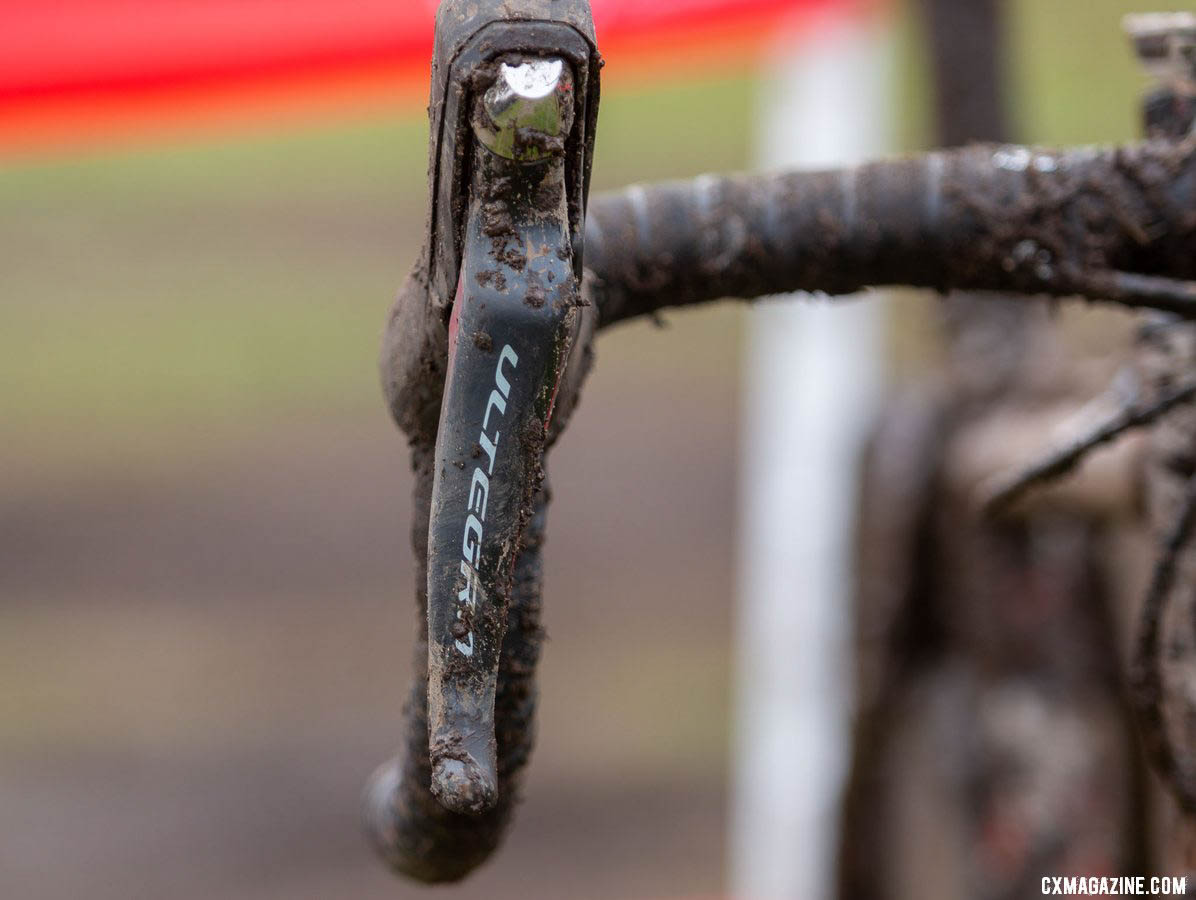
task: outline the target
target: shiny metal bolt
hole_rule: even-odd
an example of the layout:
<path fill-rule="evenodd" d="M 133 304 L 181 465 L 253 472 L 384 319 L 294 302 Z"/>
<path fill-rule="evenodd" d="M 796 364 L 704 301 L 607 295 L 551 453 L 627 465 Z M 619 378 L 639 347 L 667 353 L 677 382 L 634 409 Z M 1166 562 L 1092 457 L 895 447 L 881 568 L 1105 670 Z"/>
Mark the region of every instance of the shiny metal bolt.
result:
<path fill-rule="evenodd" d="M 500 64 L 497 79 L 481 99 L 474 121 L 474 130 L 480 142 L 497 155 L 524 163 L 540 162 L 562 154 L 565 140 L 572 125 L 575 100 L 571 68 L 562 60 L 557 58 L 528 60 L 518 65 Z"/>

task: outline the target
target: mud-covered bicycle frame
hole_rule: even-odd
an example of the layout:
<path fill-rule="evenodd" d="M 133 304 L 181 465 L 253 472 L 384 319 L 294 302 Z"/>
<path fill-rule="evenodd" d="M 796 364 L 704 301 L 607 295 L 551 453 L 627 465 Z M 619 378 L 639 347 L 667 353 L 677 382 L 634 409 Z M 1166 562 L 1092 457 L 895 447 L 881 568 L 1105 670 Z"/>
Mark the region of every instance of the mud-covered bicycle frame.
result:
<path fill-rule="evenodd" d="M 548 497 L 543 455 L 567 423 L 591 363 L 596 330 L 668 307 L 800 291 L 845 294 L 881 284 L 1085 297 L 1196 317 L 1196 138 L 1099 149 L 1047 151 L 1007 145 L 938 152 L 828 172 L 730 176 L 631 188 L 587 202 L 601 64 L 585 0 L 445 0 L 439 8 L 432 72 L 429 212 L 426 243 L 391 312 L 382 349 L 382 381 L 393 416 L 410 441 L 416 477 L 414 531 L 420 630 L 403 752 L 376 772 L 366 792 L 365 819 L 374 844 L 397 871 L 426 882 L 458 880 L 490 856 L 509 822 L 531 747 L 536 696 L 534 673 L 540 650 L 541 554 Z"/>

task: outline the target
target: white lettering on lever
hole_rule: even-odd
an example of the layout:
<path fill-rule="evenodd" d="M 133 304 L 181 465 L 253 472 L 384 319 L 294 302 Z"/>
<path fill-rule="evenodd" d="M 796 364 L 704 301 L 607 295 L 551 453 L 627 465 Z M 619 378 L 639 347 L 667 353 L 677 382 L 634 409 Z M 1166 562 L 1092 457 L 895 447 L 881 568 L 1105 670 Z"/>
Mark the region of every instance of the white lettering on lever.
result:
<path fill-rule="evenodd" d="M 472 612 L 476 609 L 483 533 L 490 487 L 489 476 L 493 475 L 500 433 L 495 429 L 492 439 L 487 433 L 492 412 L 497 412 L 499 418 L 504 417 L 510 392 L 510 382 L 503 372 L 504 363 L 509 362 L 512 372 L 518 365 L 518 356 L 509 344 L 502 347 L 495 373 L 495 389 L 491 391 L 486 406 L 478 442 L 488 461 L 485 470 L 480 463 L 474 469 L 467 499 L 467 513 L 462 542 L 462 559 L 460 570 L 466 582 L 458 594 L 457 620 L 468 623 L 468 630 L 463 637 L 454 641 L 456 649 L 466 657 L 472 656 L 474 651 L 473 617 Z"/>

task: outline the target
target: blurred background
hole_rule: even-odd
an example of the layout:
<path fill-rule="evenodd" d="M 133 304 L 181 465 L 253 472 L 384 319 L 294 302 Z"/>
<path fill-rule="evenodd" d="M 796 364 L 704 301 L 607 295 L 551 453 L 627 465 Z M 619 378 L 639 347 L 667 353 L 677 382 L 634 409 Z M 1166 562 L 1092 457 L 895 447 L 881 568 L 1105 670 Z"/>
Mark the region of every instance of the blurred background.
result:
<path fill-rule="evenodd" d="M 374 364 L 384 313 L 421 240 L 425 202 L 427 25 L 401 64 L 388 43 L 353 64 L 214 76 L 207 83 L 143 82 L 40 92 L 13 78 L 37 72 L 46 34 L 88 35 L 62 17 L 87 15 L 80 0 L 46 9 L 31 0 L 0 9 L 0 40 L 13 77 L 0 95 L 0 896 L 15 898 L 398 898 L 422 894 L 377 866 L 358 830 L 358 796 L 367 774 L 397 746 L 414 627 L 407 448 L 383 410 Z M 467 884 L 438 892 L 443 897 L 715 898 L 725 890 L 730 802 L 737 452 L 746 310 L 726 304 L 621 327 L 603 336 L 581 409 L 551 458 L 556 494 L 549 535 L 540 737 L 509 844 Z M 598 39 L 607 57 L 593 188 L 748 167 L 761 156 L 755 138 L 776 4 L 746 4 L 742 14 L 686 22 L 598 16 Z M 1071 144 L 1134 138 L 1141 79 L 1119 27 L 1121 14 L 1155 8 L 1138 0 L 1010 0 L 1007 70 L 1017 140 Z M 859 13 L 886 22 L 895 51 L 889 111 L 901 149 L 928 144 L 930 112 L 924 26 L 908 1 Z M 911 378 L 928 365 L 938 340 L 929 297 L 896 297 L 884 340 L 891 379 Z M 120 51 L 166 54 L 149 24 Z M 286 20 L 285 6 L 245 0 L 245 15 Z M 134 16 L 134 2 L 91 3 L 104 16 Z M 431 20 L 430 5 L 414 4 L 390 22 Z M 238 30 L 237 2 L 224 0 L 225 28 Z M 338 4 L 335 22 L 352 20 L 355 7 Z M 86 56 L 63 38 L 64 59 Z M 361 3 L 364 23 L 384 5 Z"/>

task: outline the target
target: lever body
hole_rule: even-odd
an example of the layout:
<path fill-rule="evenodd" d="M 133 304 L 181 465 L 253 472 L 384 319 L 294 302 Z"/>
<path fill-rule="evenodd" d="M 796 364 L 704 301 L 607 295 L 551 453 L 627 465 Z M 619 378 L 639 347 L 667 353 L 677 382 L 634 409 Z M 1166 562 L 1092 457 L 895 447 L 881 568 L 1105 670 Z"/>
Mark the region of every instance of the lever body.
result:
<path fill-rule="evenodd" d="M 477 145 L 463 246 L 463 263 L 449 327 L 448 367 L 437 437 L 428 547 L 428 691 L 433 792 L 448 809 L 477 814 L 496 802 L 498 787 L 493 713 L 499 659 L 516 554 L 540 483 L 546 434 L 556 393 L 578 324 L 579 310 L 568 227 L 563 154 L 528 163 L 506 158 Z"/>
<path fill-rule="evenodd" d="M 363 804 L 366 829 L 383 858 L 397 871 L 424 882 L 458 881 L 488 857 L 506 833 L 530 751 L 536 698 L 534 672 L 539 653 L 540 559 L 548 491 L 543 481 L 543 452 L 566 422 L 591 358 L 594 308 L 579 301 L 585 212 L 598 103 L 599 58 L 587 0 L 441 0 L 437 17 L 430 100 L 429 209 L 425 247 L 392 306 L 382 348 L 382 383 L 391 412 L 410 442 L 416 479 L 413 539 L 418 574 L 416 595 L 420 619 L 412 692 L 405 708 L 407 735 L 399 755 L 374 773 Z"/>

